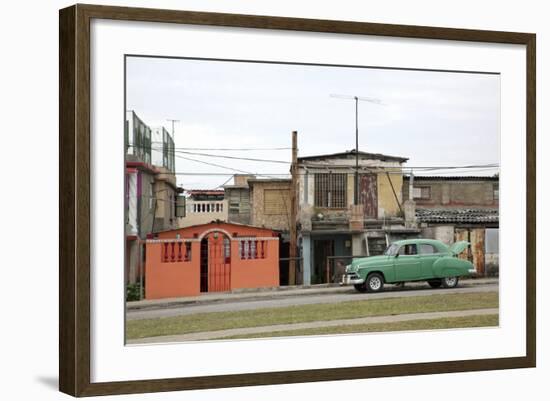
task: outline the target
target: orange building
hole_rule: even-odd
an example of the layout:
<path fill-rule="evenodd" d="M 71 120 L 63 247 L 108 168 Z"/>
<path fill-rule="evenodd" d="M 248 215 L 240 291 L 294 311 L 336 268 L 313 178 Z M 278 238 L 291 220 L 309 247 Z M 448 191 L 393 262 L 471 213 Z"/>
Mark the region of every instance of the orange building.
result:
<path fill-rule="evenodd" d="M 277 233 L 273 230 L 238 224 L 219 222 L 213 222 L 158 233 L 155 239 L 146 240 L 145 285 L 145 299 L 153 299 L 199 295 L 203 293 L 229 291 L 240 288 L 274 287 L 279 285 L 279 241 Z"/>

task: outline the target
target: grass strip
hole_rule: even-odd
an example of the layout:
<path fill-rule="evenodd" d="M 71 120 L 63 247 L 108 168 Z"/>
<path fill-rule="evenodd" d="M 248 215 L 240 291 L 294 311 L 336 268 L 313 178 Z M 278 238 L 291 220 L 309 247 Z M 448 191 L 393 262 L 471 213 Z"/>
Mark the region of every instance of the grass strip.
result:
<path fill-rule="evenodd" d="M 213 312 L 171 317 L 135 320 L 126 321 L 126 331 L 127 339 L 135 339 L 158 336 L 171 335 L 250 327 L 318 321 L 358 318 L 362 317 L 394 315 L 414 313 L 493 308 L 498 307 L 498 292 L 480 292 L 479 293 L 447 294 L 396 298 L 374 299 L 344 302 L 258 309 L 228 312 Z"/>
<path fill-rule="evenodd" d="M 289 330 L 275 332 L 259 333 L 221 337 L 208 340 L 231 339 L 264 338 L 275 337 L 303 336 L 316 335 L 346 334 L 375 332 L 404 331 L 432 330 L 458 328 L 485 327 L 499 326 L 499 318 L 497 314 L 493 315 L 478 315 L 463 317 L 457 317 L 430 319 L 423 319 L 399 322 L 387 323 L 358 324 L 333 327 L 325 327 L 305 329 Z"/>

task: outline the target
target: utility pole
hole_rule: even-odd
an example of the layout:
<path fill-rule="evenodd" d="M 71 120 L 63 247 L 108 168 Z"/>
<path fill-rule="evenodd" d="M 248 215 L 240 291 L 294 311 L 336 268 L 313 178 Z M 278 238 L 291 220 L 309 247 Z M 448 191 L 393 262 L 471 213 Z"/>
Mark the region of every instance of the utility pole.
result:
<path fill-rule="evenodd" d="M 167 121 L 170 121 L 172 125 L 172 139 L 174 142 L 175 145 L 175 123 L 181 121 L 179 120 L 171 119 L 167 119 Z"/>
<path fill-rule="evenodd" d="M 353 198 L 354 204 L 359 205 L 359 98 L 356 96 L 354 96 L 355 100 L 355 189 Z"/>
<path fill-rule="evenodd" d="M 414 174 L 413 170 L 411 170 L 409 182 L 409 200 L 412 201 L 414 200 Z"/>
<path fill-rule="evenodd" d="M 296 285 L 296 259 L 297 237 L 297 221 L 298 199 L 297 192 L 298 194 L 297 157 L 298 152 L 297 145 L 297 131 L 292 131 L 292 152 L 291 175 L 290 207 L 290 225 L 289 229 L 290 233 L 289 256 L 289 268 L 288 277 L 289 285 Z"/>
<path fill-rule="evenodd" d="M 359 143 L 358 138 L 359 134 L 358 125 L 358 107 L 359 101 L 364 101 L 377 104 L 382 105 L 380 99 L 375 98 L 346 95 L 331 94 L 330 97 L 338 98 L 343 99 L 350 99 L 355 101 L 355 134 L 356 138 L 355 155 L 355 181 L 354 202 L 355 206 L 359 204 L 359 190 L 360 186 L 359 177 Z"/>

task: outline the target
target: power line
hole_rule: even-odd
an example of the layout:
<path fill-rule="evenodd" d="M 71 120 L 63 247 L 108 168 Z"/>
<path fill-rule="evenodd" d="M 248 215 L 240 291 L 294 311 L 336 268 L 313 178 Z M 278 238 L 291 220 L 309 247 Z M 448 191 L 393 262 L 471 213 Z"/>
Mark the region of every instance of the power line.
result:
<path fill-rule="evenodd" d="M 497 168 L 501 166 L 497 163 L 489 163 L 491 164 L 473 165 L 449 166 L 413 166 L 385 167 L 390 169 L 400 169 L 404 170 L 408 169 L 423 170 L 460 169 L 475 168 Z M 182 151 L 177 151 L 177 153 L 207 157 L 221 158 L 239 160 L 284 164 L 291 164 L 287 161 L 268 159 L 248 158 L 232 156 L 207 154 L 208 153 L 201 153 Z M 349 165 L 337 164 L 328 165 L 323 163 L 307 162 L 308 161 L 299 163 L 299 166 L 305 167 L 329 169 L 336 168 L 353 168 Z M 384 167 L 375 167 L 359 166 L 360 169 L 379 169 Z M 180 155 L 175 155 L 175 157 L 201 162 L 195 159 L 186 158 Z M 162 148 L 151 148 L 154 150 L 162 150 Z M 224 166 L 224 168 L 234 169 L 235 168 Z M 139 147 L 136 145 L 128 145 L 130 146 Z"/>
<path fill-rule="evenodd" d="M 232 179 L 233 179 L 234 175 L 231 176 L 225 181 L 221 184 L 214 188 L 215 189 L 221 188 L 226 184 Z"/>
<path fill-rule="evenodd" d="M 175 147 L 174 150 L 199 151 L 272 151 L 291 150 L 291 147 L 271 147 L 249 148 L 210 148 L 188 147 Z M 155 143 L 161 144 L 163 142 L 155 141 L 150 142 Z M 135 146 L 134 144 L 130 146 Z"/>
<path fill-rule="evenodd" d="M 495 162 L 490 164 L 473 165 L 451 166 L 397 166 L 393 167 L 389 166 L 388 167 L 380 166 L 359 166 L 360 169 L 399 169 L 403 170 L 412 169 L 419 170 L 417 169 L 426 170 L 451 169 L 483 168 L 496 168 L 501 166 Z M 305 163 L 300 163 L 299 166 L 310 168 L 322 168 L 327 169 L 338 168 L 347 168 L 351 169 L 356 167 L 349 165 L 337 164 L 326 165 L 328 164 L 314 163 L 307 162 Z"/>
<path fill-rule="evenodd" d="M 254 173 L 238 169 L 213 163 L 207 162 L 186 157 L 180 155 L 176 155 L 177 158 L 183 159 L 203 164 L 211 166 L 213 166 L 225 169 L 239 172 L 247 174 L 254 175 Z M 174 173 L 175 175 L 179 175 L 178 173 Z"/>
<path fill-rule="evenodd" d="M 185 172 L 175 172 L 174 175 L 181 176 L 205 176 L 203 177 L 212 176 L 223 176 L 227 177 L 229 176 L 233 177 L 234 173 L 227 173 L 217 172 L 207 173 Z M 259 177 L 289 179 L 291 173 L 264 173 L 260 174 L 254 173 L 249 173 L 249 175 L 253 175 Z M 499 170 L 496 168 L 492 169 L 466 170 L 452 170 L 453 173 L 462 173 L 483 172 L 487 172 L 493 170 Z M 406 175 L 410 173 L 406 171 L 387 171 L 391 175 Z M 326 173 L 331 173 L 335 174 L 339 173 L 344 174 L 352 174 L 353 171 L 338 172 L 328 171 Z M 313 173 L 297 173 L 297 175 L 303 176 L 308 175 L 312 175 L 318 173 L 323 173 L 318 171 Z M 446 174 L 443 172 L 433 173 L 435 174 Z M 383 172 L 382 170 L 377 172 Z"/>
<path fill-rule="evenodd" d="M 239 160 L 251 161 L 260 162 L 271 163 L 286 164 L 290 164 L 290 162 L 289 161 L 285 161 L 269 159 L 248 158 L 232 156 L 220 155 L 216 155 L 203 153 L 199 153 L 183 151 L 176 151 L 176 153 L 186 154 L 200 156 L 216 158 L 232 159 Z"/>
<path fill-rule="evenodd" d="M 230 159 L 237 160 L 241 160 L 259 162 L 269 163 L 286 164 L 290 164 L 289 161 L 278 160 L 268 159 L 250 158 L 233 156 L 221 155 L 217 155 L 205 153 L 201 153 L 191 152 L 180 150 L 174 150 L 175 154 L 186 154 L 190 155 L 207 157 L 216 158 Z M 155 150 L 162 151 L 164 148 L 157 148 L 151 147 L 151 150 Z M 143 148 L 143 146 L 133 145 L 128 145 L 134 147 L 139 147 Z"/>

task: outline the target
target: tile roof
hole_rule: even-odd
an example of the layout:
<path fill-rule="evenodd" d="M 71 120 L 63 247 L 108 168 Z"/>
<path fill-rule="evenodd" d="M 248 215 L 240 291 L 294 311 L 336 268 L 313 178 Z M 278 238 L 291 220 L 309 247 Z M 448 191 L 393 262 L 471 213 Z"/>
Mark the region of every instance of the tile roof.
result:
<path fill-rule="evenodd" d="M 426 209 L 418 208 L 416 211 L 416 216 L 419 222 L 432 223 L 499 223 L 499 209 Z"/>

